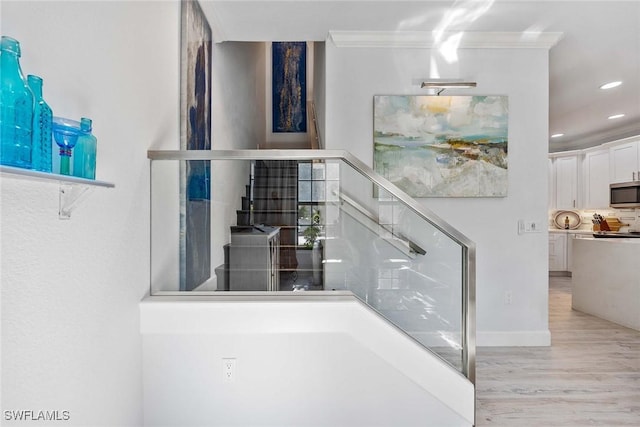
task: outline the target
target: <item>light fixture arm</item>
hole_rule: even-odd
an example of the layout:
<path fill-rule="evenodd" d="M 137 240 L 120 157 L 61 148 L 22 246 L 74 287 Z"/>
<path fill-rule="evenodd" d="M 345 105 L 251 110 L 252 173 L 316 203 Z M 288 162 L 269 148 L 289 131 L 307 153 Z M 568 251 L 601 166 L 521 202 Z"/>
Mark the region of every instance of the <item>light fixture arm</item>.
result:
<path fill-rule="evenodd" d="M 437 95 L 439 96 L 445 89 L 460 88 L 473 88 L 477 86 L 477 83 L 473 81 L 444 80 L 432 80 L 430 81 L 422 81 L 420 85 L 421 88 L 430 88 L 437 89 Z"/>

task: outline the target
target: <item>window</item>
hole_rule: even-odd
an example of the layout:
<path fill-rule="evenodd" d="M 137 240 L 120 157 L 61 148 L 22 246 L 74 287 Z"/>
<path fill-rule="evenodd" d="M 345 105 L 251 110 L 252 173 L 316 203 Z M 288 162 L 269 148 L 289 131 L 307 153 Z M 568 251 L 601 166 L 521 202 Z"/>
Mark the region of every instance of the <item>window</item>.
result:
<path fill-rule="evenodd" d="M 325 237 L 326 215 L 326 202 L 339 202 L 339 164 L 335 162 L 299 162 L 298 168 L 298 245 L 311 248 L 314 242 Z"/>

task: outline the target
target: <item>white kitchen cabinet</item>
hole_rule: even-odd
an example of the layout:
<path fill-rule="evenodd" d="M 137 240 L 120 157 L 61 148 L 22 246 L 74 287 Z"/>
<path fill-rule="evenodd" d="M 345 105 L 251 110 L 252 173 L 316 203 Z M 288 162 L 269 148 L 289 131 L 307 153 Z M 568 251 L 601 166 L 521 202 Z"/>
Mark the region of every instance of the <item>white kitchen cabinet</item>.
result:
<path fill-rule="evenodd" d="M 610 183 L 626 182 L 636 180 L 640 180 L 640 141 L 633 141 L 627 143 L 616 145 L 610 147 Z"/>
<path fill-rule="evenodd" d="M 583 161 L 583 165 L 584 193 L 582 207 L 588 209 L 609 208 L 609 194 L 610 164 L 609 158 L 610 154 L 609 149 L 599 149 L 592 151 L 586 151 Z"/>
<path fill-rule="evenodd" d="M 555 233 L 551 232 L 549 235 L 549 271 L 567 271 L 567 233 Z"/>
<path fill-rule="evenodd" d="M 578 207 L 578 155 L 569 155 L 571 156 L 556 157 L 554 161 L 555 181 L 555 209 L 574 209 Z"/>
<path fill-rule="evenodd" d="M 572 273 L 573 267 L 573 248 L 575 240 L 583 238 L 592 238 L 592 232 L 582 232 L 572 231 L 564 232 L 565 231 L 549 232 L 549 271 L 554 272 Z"/>
<path fill-rule="evenodd" d="M 593 233 L 580 233 L 570 232 L 567 234 L 566 247 L 566 259 L 567 271 L 572 274 L 573 270 L 574 260 L 573 252 L 574 244 L 577 239 L 586 238 L 591 238 Z"/>
<path fill-rule="evenodd" d="M 613 183 L 633 181 L 640 181 L 640 139 L 634 137 L 623 140 L 615 141 L 596 147 L 584 150 L 555 153 L 550 154 L 549 173 L 549 210 L 598 209 L 609 208 L 609 184 Z"/>

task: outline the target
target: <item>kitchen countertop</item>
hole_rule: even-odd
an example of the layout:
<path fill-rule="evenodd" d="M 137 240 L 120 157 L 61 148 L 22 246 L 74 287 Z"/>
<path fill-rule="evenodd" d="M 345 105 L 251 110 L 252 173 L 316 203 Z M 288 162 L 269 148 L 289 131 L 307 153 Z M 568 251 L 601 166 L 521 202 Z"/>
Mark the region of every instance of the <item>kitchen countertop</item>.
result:
<path fill-rule="evenodd" d="M 585 236 L 580 238 L 579 240 L 599 242 L 617 243 L 632 244 L 640 244 L 640 238 L 603 238 L 589 237 Z"/>
<path fill-rule="evenodd" d="M 595 232 L 591 229 L 572 229 L 574 230 L 568 229 L 570 230 L 564 229 L 550 228 L 548 233 L 555 233 L 576 234 L 592 234 Z"/>
<path fill-rule="evenodd" d="M 576 234 L 581 236 L 580 238 L 584 240 L 610 241 L 621 242 L 629 242 L 640 243 L 640 238 L 628 237 L 613 237 L 609 238 L 605 237 L 595 237 L 592 235 L 596 232 L 590 229 L 582 229 L 568 230 L 562 229 L 550 228 L 548 233 L 561 234 Z"/>

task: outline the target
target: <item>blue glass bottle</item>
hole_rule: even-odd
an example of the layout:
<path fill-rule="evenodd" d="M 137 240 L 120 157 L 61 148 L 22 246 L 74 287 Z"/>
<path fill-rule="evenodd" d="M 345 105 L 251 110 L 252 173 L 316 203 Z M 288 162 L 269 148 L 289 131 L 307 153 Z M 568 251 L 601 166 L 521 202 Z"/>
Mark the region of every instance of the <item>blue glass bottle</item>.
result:
<path fill-rule="evenodd" d="M 32 168 L 35 170 L 52 173 L 52 110 L 42 97 L 42 78 L 34 75 L 27 75 L 28 84 L 34 95 L 35 101 L 32 140 Z"/>
<path fill-rule="evenodd" d="M 26 168 L 32 168 L 32 134 L 34 99 L 33 93 L 29 88 L 20 68 L 19 59 L 21 54 L 19 42 L 11 37 L 2 36 L 0 44 L 0 158 L 0 164 Z"/>
<path fill-rule="evenodd" d="M 73 167 L 72 174 L 75 176 L 95 180 L 97 143 L 97 139 L 92 133 L 92 123 L 91 119 L 81 117 L 80 128 L 83 133 L 79 136 L 75 147 L 73 151 Z"/>

